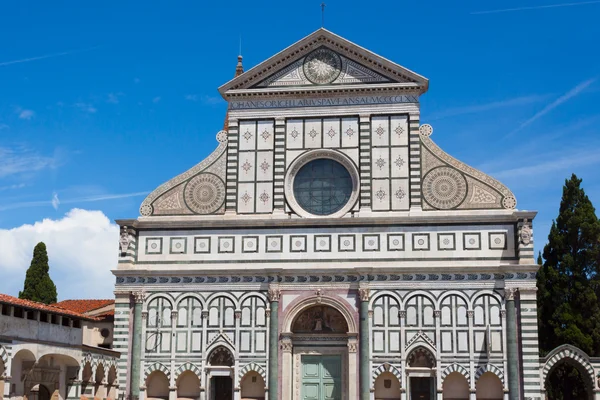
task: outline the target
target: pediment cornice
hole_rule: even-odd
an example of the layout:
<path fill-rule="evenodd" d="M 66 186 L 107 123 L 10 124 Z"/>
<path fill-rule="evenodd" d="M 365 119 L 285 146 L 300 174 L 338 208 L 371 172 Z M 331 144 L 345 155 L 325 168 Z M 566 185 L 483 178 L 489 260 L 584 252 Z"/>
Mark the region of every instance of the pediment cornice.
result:
<path fill-rule="evenodd" d="M 251 89 L 256 85 L 286 68 L 301 59 L 314 50 L 324 46 L 330 49 L 352 61 L 365 67 L 390 80 L 390 84 L 399 83 L 405 88 L 409 88 L 421 94 L 428 90 L 428 80 L 424 77 L 351 42 L 325 29 L 321 28 L 225 84 L 220 87 L 219 91 L 223 97 L 227 99 L 233 94 L 240 95 L 242 91 L 246 92 L 250 89 L 253 93 L 272 92 L 274 88 Z M 312 90 L 324 90 L 321 85 L 309 86 L 291 87 L 283 88 L 289 92 L 304 92 Z M 328 90 L 340 90 L 352 85 L 337 85 Z"/>

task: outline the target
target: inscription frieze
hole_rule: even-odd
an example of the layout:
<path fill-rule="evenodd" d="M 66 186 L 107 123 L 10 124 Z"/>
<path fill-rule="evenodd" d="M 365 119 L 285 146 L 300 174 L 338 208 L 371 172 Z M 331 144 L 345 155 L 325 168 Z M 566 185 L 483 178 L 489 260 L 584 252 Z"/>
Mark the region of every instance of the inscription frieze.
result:
<path fill-rule="evenodd" d="M 413 103 L 418 103 L 418 95 L 391 95 L 389 96 L 364 96 L 342 97 L 330 97 L 307 99 L 279 99 L 263 100 L 229 101 L 229 109 L 233 110 L 250 109 L 279 108 L 314 107 L 352 106 L 359 106 L 375 104 L 390 104 Z"/>

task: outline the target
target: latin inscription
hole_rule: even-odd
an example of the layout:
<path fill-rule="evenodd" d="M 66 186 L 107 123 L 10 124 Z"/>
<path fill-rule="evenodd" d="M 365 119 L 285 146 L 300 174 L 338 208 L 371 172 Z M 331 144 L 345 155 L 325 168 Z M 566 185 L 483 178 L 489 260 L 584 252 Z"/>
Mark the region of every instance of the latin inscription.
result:
<path fill-rule="evenodd" d="M 418 103 L 418 96 L 414 95 L 396 95 L 394 96 L 366 96 L 339 98 L 296 99 L 265 100 L 249 101 L 232 101 L 228 104 L 230 109 L 249 109 L 272 108 L 316 107 L 347 106 L 360 105 L 379 104 Z"/>

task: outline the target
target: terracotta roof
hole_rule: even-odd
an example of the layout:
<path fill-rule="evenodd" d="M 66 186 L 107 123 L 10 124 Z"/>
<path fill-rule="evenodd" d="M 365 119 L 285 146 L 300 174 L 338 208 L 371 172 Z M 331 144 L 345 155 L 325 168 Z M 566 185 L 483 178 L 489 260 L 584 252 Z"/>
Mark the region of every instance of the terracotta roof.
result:
<path fill-rule="evenodd" d="M 78 313 L 85 314 L 98 309 L 111 305 L 115 303 L 115 299 L 94 299 L 86 300 L 77 299 L 75 300 L 65 300 L 51 305 L 53 306 L 72 311 Z"/>
<path fill-rule="evenodd" d="M 243 56 L 239 55 L 234 76 L 234 79 L 243 74 L 244 71 L 242 61 L 242 57 Z M 228 120 L 229 116 L 228 107 L 226 114 L 224 122 L 223 130 L 228 132 Z"/>
<path fill-rule="evenodd" d="M 43 311 L 55 314 L 63 315 L 80 319 L 95 320 L 97 319 L 94 317 L 87 316 L 81 313 L 56 306 L 57 305 L 46 305 L 46 304 L 18 298 L 4 294 L 0 294 L 0 303 L 3 303 L 23 307 L 25 308 Z"/>

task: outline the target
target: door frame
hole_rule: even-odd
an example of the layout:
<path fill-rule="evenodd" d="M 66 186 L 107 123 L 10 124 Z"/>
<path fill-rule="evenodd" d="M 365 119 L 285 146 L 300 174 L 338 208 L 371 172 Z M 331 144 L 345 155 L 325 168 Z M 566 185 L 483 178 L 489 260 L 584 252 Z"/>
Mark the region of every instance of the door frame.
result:
<path fill-rule="evenodd" d="M 356 388 L 358 377 L 356 373 L 357 357 L 357 352 L 348 352 L 348 347 L 346 341 L 342 345 L 335 343 L 327 343 L 327 347 L 311 347 L 299 345 L 293 347 L 293 364 L 292 368 L 293 374 L 293 388 L 292 399 L 297 400 L 301 399 L 302 374 L 301 371 L 302 367 L 301 359 L 303 355 L 321 355 L 326 356 L 335 355 L 339 355 L 341 359 L 341 374 L 342 400 L 358 399 L 358 394 Z"/>

